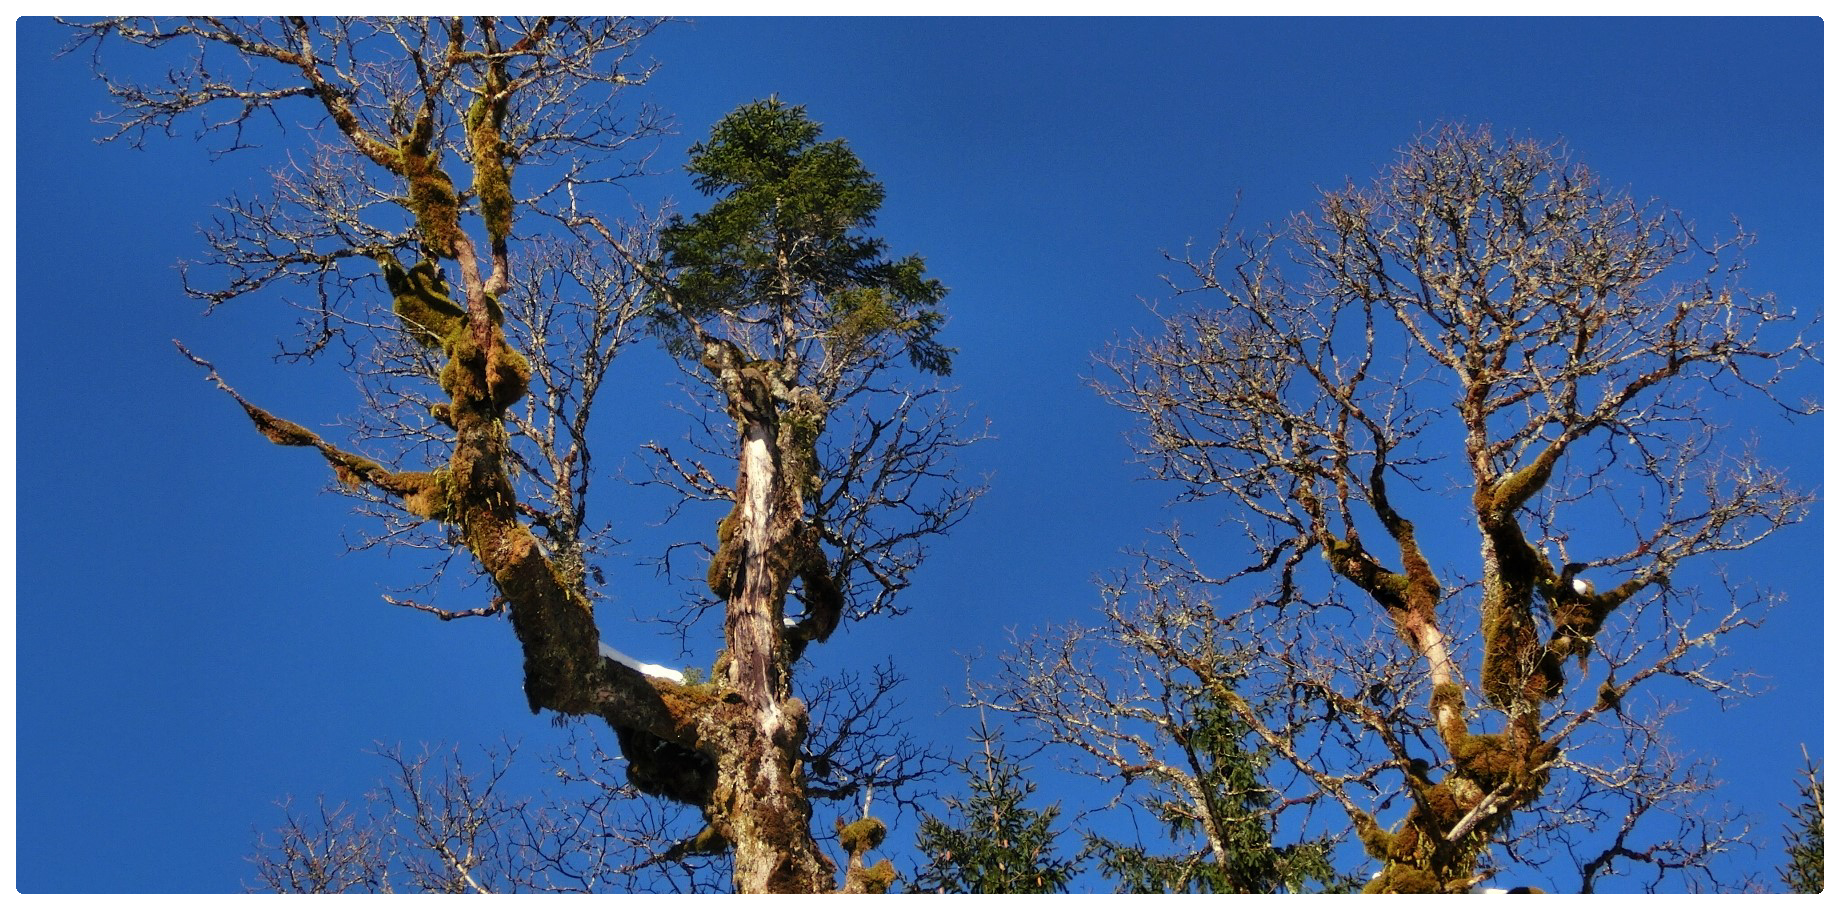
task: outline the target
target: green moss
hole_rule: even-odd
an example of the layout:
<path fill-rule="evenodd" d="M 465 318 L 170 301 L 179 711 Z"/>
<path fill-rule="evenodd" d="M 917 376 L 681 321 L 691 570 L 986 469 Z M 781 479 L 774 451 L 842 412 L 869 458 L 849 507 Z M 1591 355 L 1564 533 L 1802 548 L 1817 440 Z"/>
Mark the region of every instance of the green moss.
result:
<path fill-rule="evenodd" d="M 1436 817 L 1442 820 L 1446 828 L 1458 823 L 1475 806 L 1483 800 L 1484 792 L 1475 781 L 1457 774 L 1452 774 L 1439 784 L 1438 794 L 1432 801 Z"/>
<path fill-rule="evenodd" d="M 1391 600 L 1403 601 L 1409 589 L 1409 580 L 1405 575 L 1392 572 L 1383 572 L 1377 576 L 1375 583 L 1379 590 L 1379 596 Z"/>
<path fill-rule="evenodd" d="M 740 508 L 738 504 L 719 522 L 717 530 L 717 547 L 711 558 L 706 578 L 709 589 L 716 598 L 726 600 L 731 596 L 739 565 L 742 547 L 735 540 L 739 526 Z"/>
<path fill-rule="evenodd" d="M 1372 817 L 1362 812 L 1356 812 L 1353 818 L 1356 834 L 1370 857 L 1384 861 L 1390 859 L 1393 843 L 1393 835 L 1384 830 Z"/>
<path fill-rule="evenodd" d="M 894 867 L 889 860 L 883 859 L 872 866 L 862 869 L 856 876 L 863 893 L 878 894 L 886 893 L 897 876 Z"/>
<path fill-rule="evenodd" d="M 401 473 L 393 475 L 391 484 L 399 487 L 397 491 L 401 494 L 404 509 L 420 517 L 432 520 L 446 520 L 451 513 L 452 499 L 451 474 L 446 468 L 424 473 Z"/>
<path fill-rule="evenodd" d="M 786 468 L 787 481 L 803 500 L 809 501 L 822 491 L 823 481 L 817 455 L 817 440 L 821 430 L 821 420 L 815 428 L 796 427 L 782 460 Z"/>
<path fill-rule="evenodd" d="M 528 390 L 532 369 L 528 359 L 510 345 L 501 341 L 493 347 L 494 355 L 488 359 L 487 385 L 493 409 L 501 412 L 520 400 Z"/>
<path fill-rule="evenodd" d="M 1442 889 L 1435 875 L 1423 869 L 1401 864 L 1394 864 L 1388 866 L 1364 888 L 1364 892 L 1372 894 L 1389 893 L 1441 893 Z"/>
<path fill-rule="evenodd" d="M 508 239 L 511 228 L 514 200 L 510 188 L 510 175 L 503 162 L 502 145 L 495 127 L 474 131 L 474 190 L 479 200 L 481 214 L 486 224 L 489 235 L 495 243 Z"/>
<path fill-rule="evenodd" d="M 510 188 L 510 174 L 505 162 L 506 157 L 501 132 L 507 100 L 503 95 L 505 78 L 497 63 L 488 71 L 480 87 L 480 94 L 466 113 L 466 123 L 474 173 L 473 188 L 490 237 L 496 245 L 509 237 L 514 203 Z"/>
<path fill-rule="evenodd" d="M 455 403 L 463 406 L 471 402 L 480 391 L 473 379 L 475 369 L 480 367 L 481 352 L 473 342 L 470 331 L 455 331 L 447 337 L 445 347 L 449 359 L 440 373 L 440 387 Z"/>
<path fill-rule="evenodd" d="M 1325 552 L 1327 559 L 1336 570 L 1345 574 L 1352 572 L 1348 563 L 1350 559 L 1358 559 L 1363 553 L 1359 546 L 1350 542 L 1338 539 L 1330 539 L 1325 548 Z"/>
<path fill-rule="evenodd" d="M 886 825 L 877 819 L 870 817 L 865 817 L 843 827 L 839 832 L 839 844 L 851 854 L 861 853 L 878 847 L 884 840 L 887 833 Z"/>
<path fill-rule="evenodd" d="M 437 158 L 429 149 L 429 141 L 423 137 L 424 130 L 418 128 L 415 134 L 402 140 L 397 149 L 401 172 L 408 185 L 407 206 L 416 218 L 424 246 L 442 257 L 453 258 L 462 236 L 459 230 L 459 199 L 451 179 L 439 166 Z"/>
<path fill-rule="evenodd" d="M 272 443 L 284 446 L 315 446 L 320 442 L 316 434 L 295 423 L 275 416 L 257 408 L 249 407 L 247 410 L 260 433 Z"/>
<path fill-rule="evenodd" d="M 454 301 L 436 263 L 426 260 L 407 270 L 388 252 L 376 256 L 393 299 L 392 310 L 404 327 L 418 343 L 430 348 L 441 348 L 446 337 L 464 325 L 466 314 L 464 308 Z"/>
<path fill-rule="evenodd" d="M 1453 682 L 1447 682 L 1436 685 L 1433 689 L 1430 704 L 1435 711 L 1447 708 L 1460 712 L 1466 709 L 1465 697 L 1461 686 Z"/>
<path fill-rule="evenodd" d="M 1408 817 L 1407 821 L 1393 838 L 1388 855 L 1380 858 L 1388 858 L 1393 861 L 1408 861 L 1418 858 L 1419 845 L 1423 838 L 1414 810 L 1412 817 Z"/>
<path fill-rule="evenodd" d="M 340 483 L 348 488 L 356 488 L 371 477 L 388 473 L 380 463 L 364 458 L 348 455 L 333 463 L 334 472 Z"/>
<path fill-rule="evenodd" d="M 1470 736 L 1453 744 L 1451 748 L 1451 756 L 1460 771 L 1485 789 L 1492 789 L 1509 780 L 1518 765 L 1511 747 L 1504 736 L 1489 734 Z"/>
<path fill-rule="evenodd" d="M 1519 702 L 1541 703 L 1548 698 L 1555 685 L 1562 686 L 1562 678 L 1553 680 L 1541 658 L 1545 654 L 1527 609 L 1512 608 L 1496 603 L 1484 603 L 1482 629 L 1484 650 L 1481 677 L 1482 691 L 1492 705 L 1507 708 Z"/>

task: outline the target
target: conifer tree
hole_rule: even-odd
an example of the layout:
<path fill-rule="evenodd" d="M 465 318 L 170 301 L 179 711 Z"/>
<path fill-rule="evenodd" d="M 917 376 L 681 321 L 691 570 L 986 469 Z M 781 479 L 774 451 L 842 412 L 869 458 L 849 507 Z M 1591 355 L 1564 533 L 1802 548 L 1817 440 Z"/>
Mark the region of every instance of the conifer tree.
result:
<path fill-rule="evenodd" d="M 900 373 L 903 359 L 921 374 L 948 374 L 951 351 L 936 341 L 945 290 L 917 256 L 889 259 L 884 241 L 868 234 L 885 195 L 882 187 L 842 139 L 827 139 L 802 108 L 771 99 L 742 106 L 715 125 L 708 140 L 692 146 L 687 167 L 697 189 L 712 200 L 707 210 L 665 225 L 651 273 L 653 323 L 672 351 L 692 362 L 734 430 L 708 442 L 704 454 L 736 462 L 733 485 L 722 485 L 704 464 L 657 447 L 665 480 L 686 496 L 729 506 L 718 524 L 705 578 L 712 608 L 720 605 L 724 648 L 708 678 L 714 699 L 692 722 L 702 729 L 687 742 L 662 740 L 649 730 L 622 730 L 627 754 L 644 754 L 658 792 L 704 809 L 717 842 L 733 850 L 736 888 L 743 891 L 813 892 L 831 889 L 837 870 L 811 834 L 813 778 L 835 773 L 834 761 L 807 751 L 814 720 L 792 686 L 794 669 L 809 646 L 827 641 L 844 620 L 899 613 L 895 598 L 923 554 L 922 540 L 957 523 L 980 490 L 953 484 L 946 456 L 963 442 L 937 388 Z M 881 822 L 864 817 L 839 830 L 848 858 L 845 892 L 886 891 L 894 872 L 886 860 L 867 866 L 863 856 L 886 836 Z M 862 785 L 873 764 L 825 791 L 839 797 Z"/>
<path fill-rule="evenodd" d="M 1139 843 L 1123 843 L 1093 834 L 1087 837 L 1089 854 L 1096 856 L 1101 873 L 1117 882 L 1121 891 L 1139 893 L 1250 893 L 1301 892 L 1312 889 L 1346 893 L 1354 882 L 1336 872 L 1331 860 L 1335 843 L 1328 836 L 1277 847 L 1270 828 L 1271 806 L 1277 793 L 1262 780 L 1270 761 L 1269 749 L 1245 747 L 1252 731 L 1232 714 L 1203 696 L 1192 727 L 1186 730 L 1179 743 L 1198 785 L 1193 792 L 1171 792 L 1165 784 L 1140 802 L 1165 828 L 1170 841 L 1186 849 L 1171 855 L 1156 855 Z"/>
<path fill-rule="evenodd" d="M 1824 890 L 1823 785 L 1819 769 L 1809 757 L 1805 778 L 1798 783 L 1802 801 L 1791 810 L 1795 823 L 1788 827 L 1786 838 L 1787 863 L 1781 870 L 1781 878 L 1792 893 L 1818 893 Z"/>
<path fill-rule="evenodd" d="M 1053 826 L 1060 812 L 1058 803 L 1036 810 L 1025 805 L 1037 787 L 1022 777 L 1027 768 L 1009 757 L 996 731 L 981 723 L 974 736 L 982 751 L 960 764 L 970 790 L 969 798 L 944 797 L 945 806 L 962 826 L 955 826 L 951 819 L 923 814 L 916 845 L 928 858 L 915 877 L 915 889 L 922 892 L 987 894 L 1066 893 L 1068 881 L 1079 871 L 1080 859 L 1060 857 L 1057 847 L 1059 832 Z"/>

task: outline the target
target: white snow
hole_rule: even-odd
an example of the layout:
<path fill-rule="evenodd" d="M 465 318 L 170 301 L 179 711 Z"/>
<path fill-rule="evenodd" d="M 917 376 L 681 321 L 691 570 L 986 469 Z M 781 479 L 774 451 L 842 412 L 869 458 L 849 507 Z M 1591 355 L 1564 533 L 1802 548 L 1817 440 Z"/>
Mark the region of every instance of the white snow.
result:
<path fill-rule="evenodd" d="M 642 663 L 614 648 L 603 641 L 599 645 L 599 653 L 603 656 L 645 675 L 669 680 L 679 684 L 685 684 L 685 676 L 680 671 L 655 664 Z"/>

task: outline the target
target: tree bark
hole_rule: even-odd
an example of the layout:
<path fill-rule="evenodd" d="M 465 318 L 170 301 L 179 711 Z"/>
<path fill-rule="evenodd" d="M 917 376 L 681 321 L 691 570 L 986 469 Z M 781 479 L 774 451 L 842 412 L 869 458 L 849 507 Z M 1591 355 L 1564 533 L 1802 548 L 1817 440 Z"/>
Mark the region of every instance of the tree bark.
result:
<path fill-rule="evenodd" d="M 792 655 L 786 639 L 785 602 L 793 577 L 803 566 L 804 495 L 810 466 L 796 451 L 798 433 L 783 425 L 772 361 L 743 362 L 736 347 L 719 339 L 706 339 L 702 363 L 717 379 L 739 432 L 740 454 L 733 512 L 722 522 L 721 549 L 713 563 L 725 577 L 711 576 L 711 587 L 727 601 L 724 629 L 727 651 L 716 669 L 716 686 L 737 706 L 734 725 L 721 733 L 728 747 L 720 747 L 710 823 L 734 845 L 734 882 L 739 892 L 824 892 L 835 888 L 836 868 L 810 835 L 811 806 L 803 783 L 799 757 L 809 723 L 805 706 L 791 695 L 789 669 Z"/>

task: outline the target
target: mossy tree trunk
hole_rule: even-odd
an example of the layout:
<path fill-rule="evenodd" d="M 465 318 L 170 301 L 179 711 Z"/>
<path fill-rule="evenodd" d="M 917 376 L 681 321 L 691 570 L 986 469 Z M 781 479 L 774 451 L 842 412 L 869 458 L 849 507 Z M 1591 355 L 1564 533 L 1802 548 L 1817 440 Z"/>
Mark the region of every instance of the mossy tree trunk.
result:
<path fill-rule="evenodd" d="M 214 240 L 223 264 L 244 276 L 225 291 L 197 292 L 215 304 L 291 279 L 320 284 L 320 299 L 364 298 L 378 271 L 355 281 L 338 270 L 347 261 L 379 266 L 405 351 L 391 354 L 397 363 L 427 363 L 429 426 L 413 426 L 411 434 L 444 436 L 445 456 L 432 470 L 397 470 L 263 409 L 236 392 L 207 361 L 185 351 L 275 444 L 314 448 L 346 486 L 458 541 L 497 591 L 494 607 L 473 613 L 507 612 L 523 656 L 523 686 L 531 710 L 601 717 L 617 734 L 638 788 L 702 809 L 709 826 L 679 850 L 735 852 L 735 888 L 747 892 L 823 892 L 837 888 L 837 869 L 813 840 L 800 760 L 809 719 L 790 691 L 789 667 L 802 645 L 835 629 L 839 609 L 789 632 L 782 620 L 790 577 L 835 591 L 803 517 L 815 470 L 813 444 L 824 418 L 808 393 L 791 410 L 792 431 L 758 369 L 728 357 L 710 367 L 732 399 L 742 447 L 731 556 L 738 580 L 726 626 L 726 667 L 706 684 L 684 684 L 635 670 L 603 654 L 581 559 L 585 455 L 510 412 L 525 400 L 535 373 L 553 400 L 579 402 L 558 436 L 583 437 L 587 409 L 630 315 L 589 308 L 587 334 L 563 345 L 579 355 L 574 363 L 534 362 L 508 336 L 500 297 L 511 288 L 518 213 L 547 199 L 571 199 L 592 155 L 612 155 L 630 138 L 597 119 L 605 101 L 579 96 L 596 84 L 609 96 L 645 76 L 621 65 L 654 22 L 558 19 L 287 20 L 109 20 L 77 26 L 88 40 L 155 46 L 196 44 L 187 79 L 161 88 L 110 82 L 126 114 L 119 135 L 133 137 L 220 102 L 237 112 L 216 124 L 239 131 L 253 114 L 300 100 L 319 107 L 329 125 L 320 140 L 342 146 L 369 195 L 395 204 L 360 208 L 342 203 L 346 172 L 311 173 L 313 192 L 294 192 L 291 222 L 245 214 Z M 516 475 L 529 472 L 529 453 L 514 451 L 511 425 L 550 461 L 551 511 L 520 500 Z M 565 161 L 559 185 L 518 195 L 512 165 Z M 251 59 L 258 74 L 247 86 L 226 87 L 208 74 L 223 54 Z M 543 301 L 517 300 L 521 332 L 534 344 L 547 324 Z M 620 247 L 627 269 L 643 267 L 643 253 Z M 386 206 L 396 213 L 373 225 L 364 219 Z M 384 47 L 401 56 L 393 61 L 366 57 Z M 546 211 L 558 223 L 578 212 Z"/>
<path fill-rule="evenodd" d="M 265 436 L 278 444 L 315 447 L 346 485 L 369 487 L 419 519 L 449 526 L 499 592 L 524 655 L 524 690 L 532 710 L 592 716 L 692 749 L 699 747 L 720 705 L 704 693 L 639 673 L 601 655 L 599 631 L 579 574 L 556 565 L 532 532 L 512 479 L 507 410 L 524 399 L 531 379 L 530 362 L 509 342 L 497 296 L 509 283 L 508 247 L 513 225 L 508 166 L 516 143 L 530 156 L 529 140 L 504 119 L 514 87 L 539 83 L 600 54 L 620 52 L 651 26 L 609 28 L 590 35 L 552 19 L 528 21 L 514 41 L 502 42 L 495 21 L 418 23 L 402 20 L 344 26 L 398 32 L 416 61 L 423 82 L 401 94 L 373 97 L 360 90 L 395 91 L 367 84 L 315 50 L 336 44 L 305 19 L 247 22 L 193 22 L 169 30 L 125 20 L 92 25 L 95 36 L 148 44 L 189 37 L 294 68 L 301 86 L 293 91 L 247 91 L 254 108 L 296 95 L 317 99 L 348 146 L 394 181 L 396 198 L 411 220 L 409 233 L 370 246 L 334 250 L 323 257 L 327 266 L 353 255 L 377 259 L 403 331 L 434 356 L 442 402 L 433 408 L 452 434 L 447 462 L 435 471 L 398 471 L 334 445 L 297 424 L 276 417 L 237 394 L 211 368 L 209 377 L 237 400 Z M 117 93 L 144 103 L 131 111 L 150 123 L 222 98 L 181 92 L 171 99 Z M 442 150 L 465 146 L 471 156 L 471 188 L 462 194 Z M 487 255 L 479 256 L 463 221 L 476 208 L 483 209 Z M 390 249 L 417 244 L 430 258 L 404 269 Z M 445 97 L 470 93 L 478 99 L 466 117 L 442 109 Z M 440 260 L 458 263 L 458 286 L 450 288 L 441 275 Z M 442 131 L 462 121 L 467 133 L 450 143 Z M 349 211 L 310 211 L 328 219 L 350 219 Z M 617 84 L 622 77 L 611 71 L 600 76 Z"/>
<path fill-rule="evenodd" d="M 793 667 L 811 645 L 828 641 L 847 613 L 860 619 L 889 609 L 919 553 L 899 557 L 894 550 L 953 524 L 976 492 L 954 491 L 938 504 L 913 507 L 919 527 L 891 534 L 875 515 L 888 503 L 915 501 L 895 488 L 939 475 L 937 457 L 959 443 L 937 425 L 916 435 L 907 432 L 909 403 L 918 398 L 897 394 L 896 412 L 863 436 L 840 442 L 826 438 L 834 406 L 880 399 L 879 388 L 905 384 L 884 374 L 895 355 L 904 354 L 923 372 L 945 373 L 950 353 L 934 340 L 944 288 L 925 276 L 920 259 L 885 260 L 882 241 L 863 236 L 882 200 L 882 189 L 842 140 L 818 141 L 822 130 L 798 108 L 774 100 L 744 105 L 716 124 L 709 139 L 692 147 L 688 168 L 700 190 L 715 198 L 708 211 L 666 226 L 653 276 L 658 327 L 673 350 L 695 359 L 733 424 L 734 435 L 714 444 L 732 448 L 737 482 L 712 496 L 730 500 L 705 577 L 711 594 L 723 605 L 725 650 L 712 675 L 713 688 L 745 718 L 727 731 L 729 745 L 715 752 L 709 824 L 734 850 L 736 888 L 745 891 L 818 892 L 835 888 L 836 864 L 819 849 L 812 833 L 811 789 L 803 748 L 812 721 L 792 690 Z M 867 865 L 865 853 L 879 844 L 886 828 L 866 817 L 846 826 L 844 892 L 883 892 L 894 878 L 888 861 Z M 823 467 L 818 452 L 826 442 L 844 465 L 877 464 L 865 478 Z M 708 496 L 708 485 L 683 471 L 683 478 Z M 869 577 L 851 586 L 852 568 Z M 795 589 L 799 613 L 787 615 Z"/>
<path fill-rule="evenodd" d="M 701 360 L 726 399 L 740 445 L 732 512 L 723 520 L 719 551 L 712 561 L 711 588 L 726 601 L 724 628 L 725 658 L 717 667 L 716 688 L 736 700 L 741 720 L 727 733 L 733 744 L 718 751 L 711 825 L 733 844 L 736 888 L 743 892 L 822 892 L 833 888 L 837 869 L 818 847 L 810 832 L 812 810 L 802 780 L 801 751 L 810 722 L 803 704 L 791 693 L 791 664 L 796 655 L 787 637 L 784 606 L 795 575 L 813 558 L 823 570 L 821 553 L 809 552 L 804 521 L 812 465 L 788 425 L 803 420 L 822 421 L 822 413 L 809 413 L 775 398 L 772 377 L 779 365 L 773 361 L 744 363 L 733 344 L 709 338 Z"/>
<path fill-rule="evenodd" d="M 288 19 L 106 20 L 75 25 L 84 40 L 190 51 L 168 85 L 107 81 L 122 110 L 115 137 L 135 142 L 194 113 L 234 151 L 270 110 L 298 104 L 319 115 L 310 166 L 279 179 L 276 204 L 235 207 L 210 239 L 226 288 L 189 291 L 214 305 L 288 283 L 306 284 L 321 304 L 303 356 L 325 351 L 342 328 L 376 334 L 358 441 L 416 439 L 431 469 L 395 469 L 259 407 L 232 389 L 211 364 L 185 350 L 275 444 L 314 448 L 348 489 L 421 543 L 462 546 L 497 592 L 490 607 L 457 611 L 404 602 L 447 618 L 507 612 L 523 655 L 523 685 L 531 710 L 601 717 L 616 733 L 634 788 L 700 809 L 707 826 L 664 854 L 732 852 L 737 891 L 815 893 L 838 889 L 837 865 L 816 843 L 804 748 L 814 723 L 792 691 L 792 667 L 808 646 L 828 639 L 848 610 L 857 618 L 888 612 L 923 552 L 917 541 L 956 524 L 980 490 L 957 487 L 945 455 L 962 444 L 937 392 L 880 375 L 898 353 L 931 373 L 947 372 L 950 352 L 933 341 L 942 290 L 917 257 L 887 262 L 880 241 L 861 237 L 882 192 L 839 140 L 810 148 L 817 127 L 776 103 L 767 117 L 790 161 L 811 150 L 818 167 L 796 171 L 800 214 L 769 234 L 782 246 L 757 276 L 766 292 L 729 294 L 695 277 L 699 263 L 653 252 L 661 236 L 578 209 L 579 188 L 622 176 L 621 152 L 635 136 L 605 120 L 620 89 L 643 81 L 650 68 L 631 66 L 636 42 L 660 23 L 619 19 Z M 614 354 L 649 311 L 654 329 L 699 359 L 734 423 L 737 478 L 732 489 L 699 488 L 703 498 L 731 499 L 707 577 L 725 608 L 723 652 L 707 683 L 685 684 L 603 655 L 585 558 L 593 549 L 586 514 L 588 415 Z M 832 799 L 922 776 L 932 757 L 876 732 L 853 734 L 849 716 L 826 727 L 865 762 L 828 781 Z M 832 401 L 894 402 L 859 440 L 880 466 L 871 477 L 826 477 L 817 460 Z M 886 830 L 868 818 L 848 826 L 843 890 L 878 893 L 893 882 L 892 865 L 866 861 Z M 249 82 L 231 86 L 212 76 L 226 56 L 248 61 Z M 882 533 L 886 502 L 901 502 L 908 525 Z M 769 323 L 726 317 L 758 303 L 775 310 Z M 379 268 L 394 319 L 372 307 Z M 557 275 L 588 300 L 552 299 Z M 802 613 L 788 618 L 785 604 L 795 585 Z M 545 187 L 515 185 L 533 173 L 555 180 Z M 816 244 L 816 256 L 790 254 L 797 244 Z M 641 134 L 655 127 L 647 111 L 636 119 Z"/>

